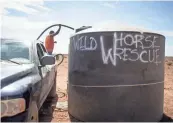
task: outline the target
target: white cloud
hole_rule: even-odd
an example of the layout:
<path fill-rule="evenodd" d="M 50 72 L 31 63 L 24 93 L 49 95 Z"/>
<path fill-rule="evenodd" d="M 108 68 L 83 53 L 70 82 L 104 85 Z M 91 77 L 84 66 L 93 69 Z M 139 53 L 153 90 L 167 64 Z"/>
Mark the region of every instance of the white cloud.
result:
<path fill-rule="evenodd" d="M 44 19 L 40 21 L 33 21 L 29 20 L 29 18 L 33 18 L 35 16 L 39 16 L 41 12 L 42 14 L 40 15 L 43 15 L 51 12 L 51 9 L 48 8 L 44 6 L 44 0 L 15 0 L 11 1 L 7 0 L 2 0 L 0 1 L 1 9 L 1 14 L 3 14 L 3 16 L 1 16 L 1 37 L 17 38 L 22 39 L 27 39 L 25 38 L 31 39 L 35 39 L 38 34 L 42 32 L 39 32 L 44 29 L 47 26 L 52 24 L 56 22 L 51 20 L 47 21 L 44 21 Z M 8 14 L 7 8 L 15 9 L 16 10 L 26 13 L 27 17 L 22 17 L 10 16 L 6 15 Z"/>
<path fill-rule="evenodd" d="M 7 15 L 9 12 L 6 10 L 1 8 L 0 11 L 0 15 Z"/>
<path fill-rule="evenodd" d="M 78 27 L 79 24 L 66 19 L 65 21 L 63 18 L 58 18 L 56 17 L 60 14 L 58 12 L 54 11 L 51 10 L 51 9 L 44 6 L 44 0 L 14 0 L 16 1 L 2 0 L 4 1 L 0 1 L 1 9 L 2 10 L 0 13 L 4 15 L 3 16 L 0 20 L 0 37 L 7 38 L 17 39 L 26 41 L 31 40 L 35 40 L 40 34 L 44 29 L 53 24 L 57 24 L 59 23 L 66 24 L 70 26 L 73 26 Z M 56 39 L 57 43 L 55 47 L 55 52 L 67 53 L 70 36 L 70 34 L 74 32 L 68 29 L 62 28 L 60 35 L 56 36 L 55 41 Z M 17 10 L 26 13 L 27 17 L 23 17 L 9 16 L 7 11 L 6 8 L 9 8 Z M 40 40 L 44 41 L 45 37 L 48 33 L 49 29 L 40 39 Z M 53 28 L 54 31 L 58 28 Z"/>
<path fill-rule="evenodd" d="M 19 39 L 36 39 L 37 35 L 39 35 L 43 29 L 52 24 L 56 22 L 54 21 L 40 21 L 36 22 L 34 21 L 30 21 L 25 17 L 18 17 L 4 16 L 2 19 L 2 37 L 16 38 Z"/>
<path fill-rule="evenodd" d="M 107 3 L 106 3 L 101 4 L 106 7 L 112 8 L 116 8 L 115 7 L 113 4 Z"/>
<path fill-rule="evenodd" d="M 152 32 L 151 30 L 141 26 L 134 24 L 130 24 L 126 22 L 121 21 L 120 23 L 120 21 L 112 20 L 104 20 L 106 21 L 99 22 L 95 24 L 94 25 L 93 27 L 99 31 L 99 30 L 112 31 L 116 31 L 114 30 L 121 31 L 126 31 L 124 30 L 129 31 L 134 31 L 147 32 L 145 31 L 150 32 L 148 31 Z"/>
<path fill-rule="evenodd" d="M 53 24 L 61 23 L 61 22 L 51 19 L 54 21 L 48 21 L 43 19 L 42 21 L 36 21 L 30 20 L 26 17 L 21 17 L 7 16 L 3 16 L 2 23 L 1 31 L 2 37 L 0 34 L 0 37 L 7 38 L 17 39 L 25 41 L 31 41 L 36 40 L 36 39 L 44 29 Z M 68 46 L 71 32 L 72 33 L 74 32 L 68 29 L 62 28 L 60 35 L 56 36 L 55 39 L 57 42 L 57 43 L 54 50 L 55 52 L 66 53 L 68 52 Z M 49 30 L 39 39 L 43 41 L 45 40 L 45 36 L 48 34 Z M 52 29 L 56 31 L 57 27 L 53 28 Z M 66 24 L 68 23 L 63 23 Z"/>
<path fill-rule="evenodd" d="M 7 8 L 12 9 L 13 9 L 23 12 L 27 14 L 40 14 L 38 13 L 42 12 L 50 11 L 50 9 L 44 6 L 43 7 L 44 1 L 45 0 L 19 0 L 21 1 L 17 0 L 10 1 L 8 0 L 2 0 L 1 3 L 1 13 L 5 15 L 7 14 L 7 10 L 6 10 Z"/>
<path fill-rule="evenodd" d="M 3 13 L 4 15 L 0 23 L 2 27 L 0 27 L 0 34 L 2 33 L 2 37 L 1 34 L 0 37 L 9 38 L 13 38 L 23 40 L 35 40 L 40 33 L 47 27 L 53 24 L 60 23 L 66 24 L 74 27 L 78 27 L 82 25 L 83 22 L 76 22 L 78 21 L 73 22 L 70 20 L 64 20 L 63 17 L 59 18 L 58 17 L 59 13 L 55 11 L 53 13 L 51 9 L 44 6 L 44 0 L 20 0 L 13 2 L 8 1 L 10 0 L 5 0 L 2 5 L 0 2 L 1 8 L 4 11 L 0 11 L 0 13 Z M 68 51 L 68 47 L 70 35 L 70 34 L 74 32 L 65 29 L 63 28 L 61 33 L 58 37 L 57 35 L 55 40 L 58 41 L 55 48 L 55 52 L 67 53 Z M 10 8 L 15 9 L 19 11 L 26 12 L 24 13 L 31 15 L 26 17 L 22 17 L 8 16 L 8 11 L 4 8 Z M 113 25 L 117 27 L 117 25 L 130 26 L 128 24 L 122 22 L 110 21 L 106 21 L 103 23 L 107 26 L 109 25 L 110 28 L 113 28 L 112 24 Z M 162 31 L 162 33 L 171 36 L 173 36 L 173 31 Z M 115 7 L 116 4 L 107 3 L 103 4 L 108 7 Z M 172 48 L 173 47 L 168 47 L 166 52 L 169 55 Z M 143 28 L 134 25 L 130 25 L 132 27 L 139 28 Z M 42 40 L 44 40 L 46 34 L 45 33 L 41 39 Z M 103 24 L 102 21 L 98 27 L 102 27 L 101 25 Z M 36 15 L 40 14 L 39 15 L 39 16 Z M 33 18 L 35 19 L 30 19 Z"/>
<path fill-rule="evenodd" d="M 166 36 L 170 36 L 173 37 L 173 30 L 171 31 L 159 31 L 157 32 Z"/>
<path fill-rule="evenodd" d="M 170 46 L 166 45 L 165 48 L 165 55 L 168 56 L 173 56 L 173 46 Z"/>
<path fill-rule="evenodd" d="M 37 21 L 30 20 L 26 17 L 20 17 L 8 16 L 4 16 L 2 20 L 2 31 L 2 37 L 7 38 L 11 38 L 23 40 L 35 40 L 42 31 L 49 26 L 53 24 L 58 23 L 65 22 L 63 23 L 72 26 L 77 24 L 72 22 L 71 22 L 63 20 L 63 19 L 59 21 L 55 20 L 51 21 L 44 20 L 44 17 L 42 21 L 41 20 Z M 63 28 L 62 29 L 60 35 L 56 36 L 55 41 L 56 39 L 57 43 L 55 47 L 55 52 L 67 53 L 68 51 L 68 47 L 70 36 L 73 32 L 73 31 Z M 134 28 L 139 28 L 141 29 L 143 27 L 137 27 L 139 26 L 131 25 L 123 22 L 119 22 L 112 20 L 108 20 L 110 21 L 105 21 L 94 24 L 92 25 L 97 25 L 94 27 L 99 27 L 101 30 L 101 28 L 105 30 L 114 29 L 115 26 L 117 28 L 123 26 L 127 28 L 128 26 L 129 28 L 127 29 Z M 167 46 L 166 44 L 166 55 L 171 55 L 173 56 L 172 52 L 173 48 L 172 46 Z M 42 37 L 41 40 L 44 41 L 45 37 L 48 33 L 47 31 Z M 170 35 L 172 33 L 168 31 L 161 31 Z M 53 30 L 56 30 L 56 28 L 53 28 Z M 75 26 L 78 27 L 80 26 Z M 163 34 L 162 32 L 161 34 Z"/>
<path fill-rule="evenodd" d="M 143 32 L 144 31 L 148 32 L 152 32 L 161 34 L 165 36 L 168 36 L 173 37 L 173 30 L 168 31 L 164 30 L 151 30 L 153 29 L 143 27 L 138 25 L 132 24 L 130 24 L 126 22 L 121 21 L 121 22 L 114 20 L 106 20 L 104 21 L 95 23 L 94 26 L 96 28 L 99 30 L 104 30 L 102 29 L 107 30 L 118 30 L 116 29 L 121 30 L 135 30 Z"/>
<path fill-rule="evenodd" d="M 111 8 L 115 8 L 118 2 L 118 0 L 116 1 L 112 2 L 114 3 L 105 2 L 100 5 Z"/>

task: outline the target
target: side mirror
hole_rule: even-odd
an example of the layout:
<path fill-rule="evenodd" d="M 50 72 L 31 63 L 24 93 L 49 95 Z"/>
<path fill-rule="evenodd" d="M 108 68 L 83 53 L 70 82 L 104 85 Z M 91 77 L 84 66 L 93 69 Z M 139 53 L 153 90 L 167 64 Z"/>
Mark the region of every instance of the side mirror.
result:
<path fill-rule="evenodd" d="M 55 57 L 51 55 L 46 55 L 41 58 L 41 63 L 43 66 L 47 65 L 51 65 L 55 64 Z"/>

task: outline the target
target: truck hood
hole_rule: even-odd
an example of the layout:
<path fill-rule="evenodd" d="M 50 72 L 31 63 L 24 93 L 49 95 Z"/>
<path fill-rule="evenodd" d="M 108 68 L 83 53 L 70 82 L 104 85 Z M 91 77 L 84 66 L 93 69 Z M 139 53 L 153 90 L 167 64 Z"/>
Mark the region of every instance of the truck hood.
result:
<path fill-rule="evenodd" d="M 31 73 L 34 68 L 34 64 L 26 64 L 20 65 L 11 63 L 1 62 L 1 69 L 0 74 L 1 88 L 2 88 L 10 84 L 23 77 Z"/>

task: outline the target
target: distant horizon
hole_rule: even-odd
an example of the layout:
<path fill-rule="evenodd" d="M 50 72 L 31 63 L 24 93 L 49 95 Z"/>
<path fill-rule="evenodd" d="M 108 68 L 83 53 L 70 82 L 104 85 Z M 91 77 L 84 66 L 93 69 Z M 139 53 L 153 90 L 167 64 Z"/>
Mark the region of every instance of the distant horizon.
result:
<path fill-rule="evenodd" d="M 164 57 L 171 58 L 173 60 L 172 57 L 173 59 L 173 56 L 166 56 Z M 68 55 L 70 54 L 65 54 L 61 53 L 64 55 Z"/>
<path fill-rule="evenodd" d="M 0 40 L 17 40 L 22 41 L 18 39 L 7 38 L 0 38 Z M 61 53 L 63 52 L 58 53 L 55 51 L 54 50 L 53 54 L 59 54 L 68 55 L 68 53 Z M 165 54 L 165 57 L 169 57 L 168 58 L 170 57 L 173 58 L 173 56 L 170 56 Z"/>

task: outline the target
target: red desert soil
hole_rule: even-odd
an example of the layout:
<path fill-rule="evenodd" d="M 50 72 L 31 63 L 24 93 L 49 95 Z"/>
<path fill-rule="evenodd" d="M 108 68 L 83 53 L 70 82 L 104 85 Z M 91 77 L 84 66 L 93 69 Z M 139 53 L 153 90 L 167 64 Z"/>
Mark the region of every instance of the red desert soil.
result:
<path fill-rule="evenodd" d="M 50 101 L 46 101 L 41 110 L 40 117 L 40 121 L 43 122 L 71 122 L 67 109 L 62 110 L 57 108 L 55 108 L 58 101 L 59 102 L 67 102 L 67 95 L 66 91 L 67 91 L 68 71 L 68 57 L 69 56 L 65 55 L 65 58 L 62 64 L 58 67 L 57 80 L 57 94 L 59 98 L 54 100 L 53 104 L 48 102 Z M 169 117 L 173 118 L 173 57 L 167 57 L 165 60 L 165 75 L 164 100 L 164 113 Z M 78 121 L 73 118 L 73 122 Z M 52 106 L 54 108 L 51 108 L 51 104 Z"/>

